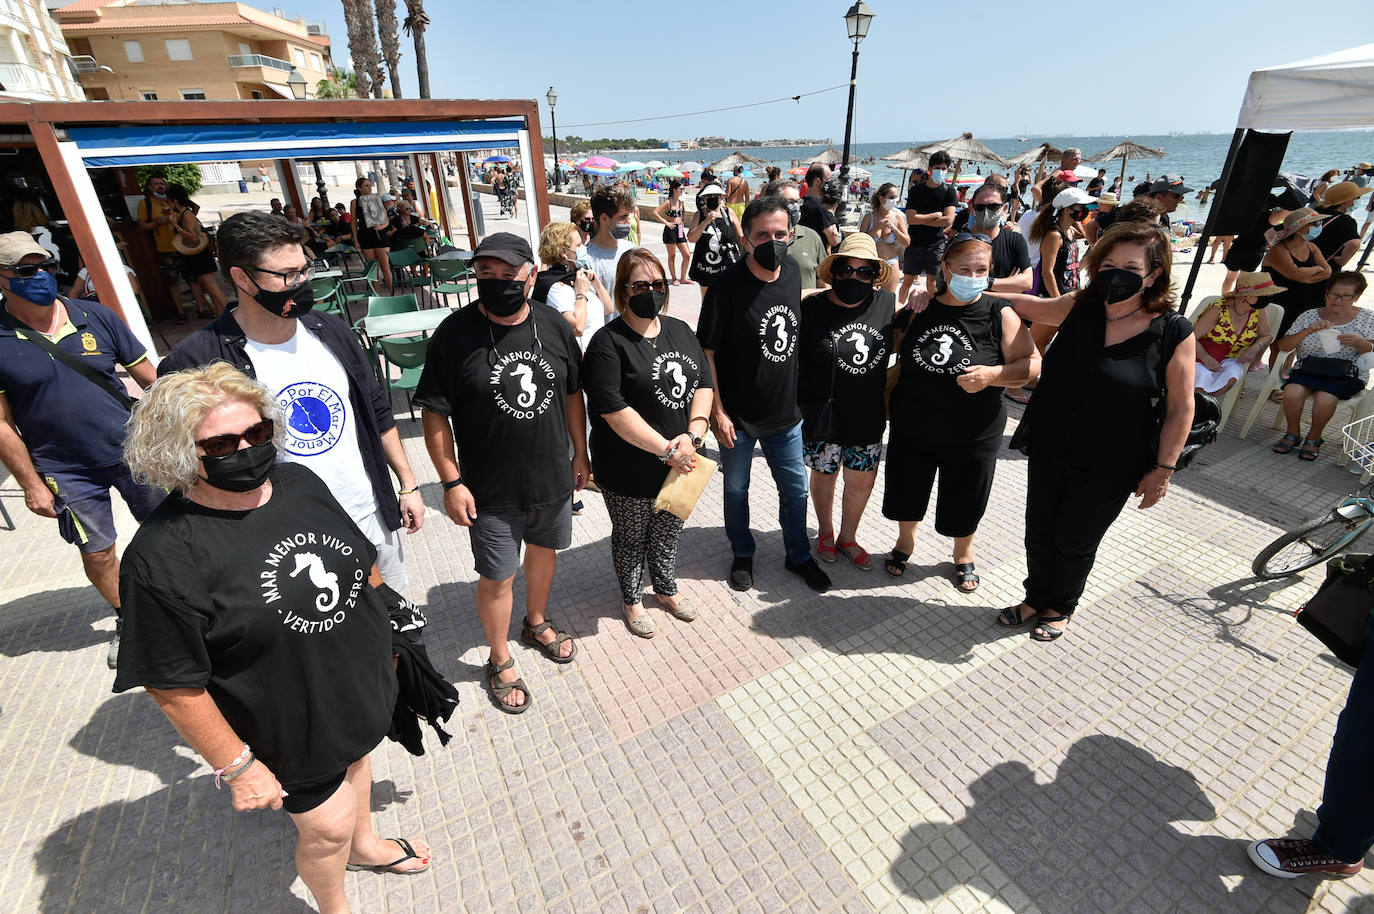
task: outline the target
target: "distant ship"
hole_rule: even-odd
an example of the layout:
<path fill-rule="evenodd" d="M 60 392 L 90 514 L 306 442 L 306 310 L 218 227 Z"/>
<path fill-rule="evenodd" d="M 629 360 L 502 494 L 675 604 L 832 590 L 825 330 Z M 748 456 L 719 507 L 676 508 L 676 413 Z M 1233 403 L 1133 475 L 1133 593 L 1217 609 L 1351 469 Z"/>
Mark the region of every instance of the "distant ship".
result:
<path fill-rule="evenodd" d="M 1028 138 L 1025 134 L 1017 138 L 1018 142 L 1027 142 Z M 1028 133 L 1028 124 L 1023 129 L 1023 133 Z"/>

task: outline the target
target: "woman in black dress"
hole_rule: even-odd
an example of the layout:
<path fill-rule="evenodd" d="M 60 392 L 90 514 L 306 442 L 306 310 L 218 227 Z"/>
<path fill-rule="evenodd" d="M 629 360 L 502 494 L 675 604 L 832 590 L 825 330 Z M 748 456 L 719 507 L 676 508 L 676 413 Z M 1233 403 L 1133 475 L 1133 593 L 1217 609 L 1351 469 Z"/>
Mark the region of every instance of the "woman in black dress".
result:
<path fill-rule="evenodd" d="M 1276 332 L 1276 341 L 1286 337 L 1293 323 L 1302 312 L 1320 307 L 1324 300 L 1325 283 L 1331 274 L 1331 268 L 1318 246 L 1311 240 L 1319 234 L 1323 217 L 1309 206 L 1288 213 L 1278 231 L 1276 242 L 1264 257 L 1263 265 L 1286 290 L 1273 297 L 1273 302 L 1283 305 L 1283 318 Z M 1270 362 L 1271 366 L 1279 350 L 1276 345 L 1271 348 Z"/>
<path fill-rule="evenodd" d="M 887 573 L 900 577 L 913 550 L 916 525 L 924 519 L 937 474 L 940 484 L 936 507 L 936 532 L 954 539 L 955 586 L 968 593 L 980 585 L 973 558 L 973 539 L 988 502 L 1007 417 L 1001 389 L 1038 375 L 1041 361 L 1028 330 L 1003 298 L 985 294 L 991 268 L 992 246 L 986 235 L 957 234 L 943 254 L 940 291 L 923 311 L 911 317 L 898 346 L 900 373 L 890 399 L 891 426 L 883 508 L 884 516 L 899 522 L 898 541 L 885 562 Z"/>
<path fill-rule="evenodd" d="M 1028 571 L 1024 601 L 1001 611 L 998 622 L 1009 627 L 1035 622 L 1032 638 L 1048 642 L 1061 636 L 1081 597 L 1102 539 L 1133 491 L 1144 510 L 1164 497 L 1192 423 L 1195 350 L 1191 324 L 1173 310 L 1174 297 L 1170 288 L 1171 256 L 1169 237 L 1159 225 L 1119 221 L 1105 232 L 1084 261 L 1091 282 L 1085 289 L 1052 300 L 1014 294 L 1008 297 L 1022 318 L 1059 327 L 1054 343 L 1045 354 L 1041 380 L 1011 444 L 1029 455 L 1025 537 Z M 1161 424 L 1159 402 L 1162 387 L 1167 389 Z"/>
<path fill-rule="evenodd" d="M 835 252 L 818 264 L 817 278 L 830 289 L 812 294 L 802 300 L 799 340 L 798 402 L 802 413 L 803 459 L 810 471 L 810 493 L 818 524 L 817 554 L 823 561 L 836 562 L 841 552 L 857 569 L 871 570 L 872 558 L 856 541 L 857 528 L 876 480 L 885 420 L 883 400 L 896 299 L 886 287 L 892 279 L 893 267 L 879 256 L 873 236 L 857 232 L 846 236 Z M 835 489 L 842 466 L 844 479 L 839 534 L 836 539 L 833 516 Z"/>
<path fill-rule="evenodd" d="M 296 868 L 322 911 L 346 910 L 345 869 L 414 874 L 429 868 L 430 850 L 419 839 L 379 838 L 372 828 L 370 753 L 391 728 L 398 690 L 386 607 L 368 580 L 377 552 L 317 476 L 297 463 L 275 463 L 284 421 L 275 397 L 266 387 L 223 362 L 161 377 L 134 409 L 126 450 L 127 463 L 140 481 L 172 490 L 130 541 L 120 574 L 123 634 L 114 691 L 143 686 L 178 731 L 215 771 L 215 786 L 226 784 L 235 810 L 286 809 L 297 829 Z"/>

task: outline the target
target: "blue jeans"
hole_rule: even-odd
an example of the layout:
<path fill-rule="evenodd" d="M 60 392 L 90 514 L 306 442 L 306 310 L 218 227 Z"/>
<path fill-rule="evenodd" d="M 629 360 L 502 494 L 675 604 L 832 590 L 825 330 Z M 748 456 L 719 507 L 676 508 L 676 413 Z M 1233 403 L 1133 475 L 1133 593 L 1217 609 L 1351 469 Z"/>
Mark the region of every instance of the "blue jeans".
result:
<path fill-rule="evenodd" d="M 779 492 L 779 517 L 787 558 L 799 565 L 812 557 L 806 526 L 808 476 L 803 460 L 803 444 L 800 423 L 787 431 L 755 438 L 736 428 L 735 447 L 720 449 L 724 486 L 724 522 L 733 553 L 736 557 L 753 557 L 756 548 L 754 538 L 750 530 L 749 487 L 751 467 L 755 443 L 760 445 Z"/>
<path fill-rule="evenodd" d="M 1366 647 L 1353 679 L 1346 706 L 1339 717 L 1327 768 L 1322 805 L 1317 809 L 1318 826 L 1313 841 L 1338 859 L 1348 862 L 1361 861 L 1374 843 L 1374 785 L 1370 773 L 1374 768 L 1374 616 L 1366 624 Z"/>

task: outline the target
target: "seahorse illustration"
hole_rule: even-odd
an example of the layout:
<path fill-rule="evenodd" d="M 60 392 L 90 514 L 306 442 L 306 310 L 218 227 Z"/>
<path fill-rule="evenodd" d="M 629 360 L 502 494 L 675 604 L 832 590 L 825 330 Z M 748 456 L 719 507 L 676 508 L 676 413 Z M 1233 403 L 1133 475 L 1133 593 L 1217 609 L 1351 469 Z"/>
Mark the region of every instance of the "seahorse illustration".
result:
<path fill-rule="evenodd" d="M 713 221 L 704 232 L 708 242 L 707 247 L 707 253 L 704 259 L 707 265 L 715 266 L 722 261 L 720 242 L 720 230 Z"/>
<path fill-rule="evenodd" d="M 664 374 L 674 382 L 668 393 L 670 399 L 675 400 L 681 397 L 686 391 L 687 381 L 681 365 L 676 361 L 669 361 L 665 367 Z"/>
<path fill-rule="evenodd" d="M 317 594 L 315 604 L 319 612 L 327 612 L 333 609 L 339 598 L 338 574 L 327 571 L 321 558 L 314 553 L 303 552 L 295 554 L 295 568 L 289 576 L 293 578 L 306 569 L 311 584 L 325 592 Z"/>
<path fill-rule="evenodd" d="M 537 394 L 537 389 L 532 381 L 533 370 L 528 364 L 520 364 L 510 372 L 513 377 L 519 379 L 520 387 L 522 392 L 517 396 L 516 401 L 520 407 L 527 408 L 533 405 Z"/>
<path fill-rule="evenodd" d="M 789 335 L 787 329 L 787 321 L 783 315 L 779 314 L 774 317 L 772 323 L 773 327 L 776 331 L 777 337 L 772 345 L 773 350 L 778 353 L 783 353 L 787 351 L 789 340 Z"/>
<path fill-rule="evenodd" d="M 847 336 L 847 341 L 853 343 L 856 351 L 856 355 L 852 362 L 857 366 L 861 366 L 868 361 L 870 354 L 870 350 L 864 335 L 856 331 Z"/>
<path fill-rule="evenodd" d="M 941 366 L 948 363 L 952 355 L 953 339 L 946 333 L 936 337 L 935 341 L 939 346 L 939 350 L 937 354 L 931 356 L 930 361 L 933 365 Z"/>

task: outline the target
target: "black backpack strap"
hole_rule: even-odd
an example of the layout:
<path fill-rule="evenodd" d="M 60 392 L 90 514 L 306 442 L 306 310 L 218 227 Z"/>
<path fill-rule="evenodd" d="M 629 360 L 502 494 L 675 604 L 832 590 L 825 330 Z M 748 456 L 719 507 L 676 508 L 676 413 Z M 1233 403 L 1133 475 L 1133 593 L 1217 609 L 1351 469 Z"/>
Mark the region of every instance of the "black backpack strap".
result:
<path fill-rule="evenodd" d="M 120 385 L 120 390 L 111 384 L 109 379 L 83 360 L 61 348 L 43 334 L 37 331 L 17 325 L 7 312 L 0 311 L 0 322 L 16 333 L 18 337 L 39 346 L 53 358 L 69 367 L 79 375 L 104 391 L 125 409 L 131 411 L 135 402 Z"/>

